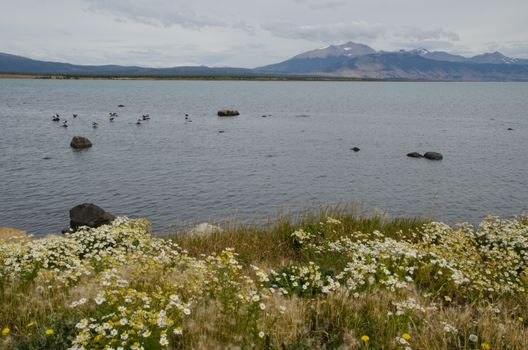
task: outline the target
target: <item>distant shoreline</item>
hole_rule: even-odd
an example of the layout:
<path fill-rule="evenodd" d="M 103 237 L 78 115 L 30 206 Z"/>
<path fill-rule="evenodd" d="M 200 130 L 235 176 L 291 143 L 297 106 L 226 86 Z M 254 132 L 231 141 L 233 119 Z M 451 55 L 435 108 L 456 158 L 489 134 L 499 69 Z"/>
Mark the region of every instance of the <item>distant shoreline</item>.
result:
<path fill-rule="evenodd" d="M 156 75 L 137 76 L 133 75 L 128 76 L 124 75 L 80 75 L 58 74 L 7 73 L 0 73 L 0 79 L 32 79 L 55 80 L 198 80 L 221 81 L 310 81 L 400 81 L 398 80 L 370 79 L 360 78 L 346 78 L 334 77 L 312 76 L 235 76 L 219 75 L 217 76 L 195 75 L 156 76 Z"/>
<path fill-rule="evenodd" d="M 457 83 L 488 82 L 495 83 L 516 82 L 525 83 L 525 80 L 455 80 L 435 80 L 403 79 L 385 79 L 363 78 L 332 77 L 318 76 L 228 76 L 220 75 L 216 76 L 200 75 L 186 75 L 164 76 L 149 75 L 143 76 L 134 76 L 118 75 L 114 76 L 106 75 L 79 75 L 57 74 L 9 73 L 0 73 L 0 79 L 23 79 L 46 80 L 129 80 L 170 81 L 278 81 L 286 81 L 341 82 L 393 82 L 397 83 L 406 82 L 444 82 Z"/>

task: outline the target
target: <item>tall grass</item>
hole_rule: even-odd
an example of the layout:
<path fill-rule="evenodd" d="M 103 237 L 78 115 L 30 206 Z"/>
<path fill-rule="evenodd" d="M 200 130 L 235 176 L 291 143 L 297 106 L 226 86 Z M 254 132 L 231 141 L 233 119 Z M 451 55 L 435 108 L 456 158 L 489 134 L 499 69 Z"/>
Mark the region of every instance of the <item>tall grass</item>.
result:
<path fill-rule="evenodd" d="M 464 349 L 528 349 L 528 218 L 508 219 L 488 218 L 478 228 L 465 224 L 453 228 L 424 218 L 389 218 L 382 213 L 364 217 L 355 207 L 339 206 L 304 213 L 299 216 L 283 215 L 264 225 L 250 225 L 233 222 L 223 225 L 223 231 L 199 236 L 174 232 L 164 237 L 150 236 L 148 221 L 119 218 L 110 226 L 83 230 L 68 236 L 52 236 L 40 239 L 9 238 L 0 242 L 0 349 L 363 349 L 422 349 L 441 350 Z"/>

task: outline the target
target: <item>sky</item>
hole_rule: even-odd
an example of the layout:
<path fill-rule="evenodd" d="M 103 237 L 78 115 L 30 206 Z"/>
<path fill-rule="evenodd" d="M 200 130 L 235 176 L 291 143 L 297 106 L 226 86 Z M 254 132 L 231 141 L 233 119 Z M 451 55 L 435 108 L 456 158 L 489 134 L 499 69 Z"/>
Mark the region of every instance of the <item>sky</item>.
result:
<path fill-rule="evenodd" d="M 401 49 L 425 48 L 431 50 L 441 50 L 469 56 L 485 52 L 499 51 L 508 56 L 528 58 L 528 0 L 260 0 L 0 0 L 0 52 L 15 54 L 38 59 L 83 64 L 112 64 L 163 67 L 186 65 L 228 66 L 252 68 L 281 61 L 302 52 L 331 44 L 340 44 L 350 41 L 367 44 L 377 50 L 395 51 Z"/>

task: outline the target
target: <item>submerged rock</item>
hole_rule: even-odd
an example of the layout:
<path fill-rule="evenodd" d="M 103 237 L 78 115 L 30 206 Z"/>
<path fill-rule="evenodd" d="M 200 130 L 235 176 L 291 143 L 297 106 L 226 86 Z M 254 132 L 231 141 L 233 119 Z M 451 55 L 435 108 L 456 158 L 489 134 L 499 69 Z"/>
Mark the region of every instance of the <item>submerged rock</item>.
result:
<path fill-rule="evenodd" d="M 107 212 L 98 206 L 91 203 L 85 203 L 76 206 L 70 210 L 70 226 L 73 230 L 79 227 L 79 226 L 98 227 L 102 225 L 110 224 L 115 218 L 115 216 Z"/>
<path fill-rule="evenodd" d="M 351 150 L 355 152 L 361 151 L 360 150 L 360 148 L 358 147 L 354 147 L 349 150 Z"/>
<path fill-rule="evenodd" d="M 79 136 L 74 136 L 71 141 L 70 145 L 72 148 L 79 149 L 89 148 L 92 147 L 92 144 L 90 140 L 85 137 Z"/>
<path fill-rule="evenodd" d="M 427 152 L 422 156 L 425 158 L 431 160 L 441 160 L 443 159 L 443 155 L 437 152 Z"/>
<path fill-rule="evenodd" d="M 417 152 L 410 152 L 412 153 L 408 153 L 407 156 L 407 157 L 418 158 L 422 158 L 423 156 L 423 155 Z"/>
<path fill-rule="evenodd" d="M 217 232 L 223 232 L 223 231 L 220 227 L 207 223 L 201 223 L 189 231 L 188 234 L 192 236 L 196 236 L 201 237 L 210 235 Z"/>
<path fill-rule="evenodd" d="M 240 113 L 236 110 L 224 109 L 226 110 L 219 110 L 217 114 L 219 116 L 238 116 Z"/>

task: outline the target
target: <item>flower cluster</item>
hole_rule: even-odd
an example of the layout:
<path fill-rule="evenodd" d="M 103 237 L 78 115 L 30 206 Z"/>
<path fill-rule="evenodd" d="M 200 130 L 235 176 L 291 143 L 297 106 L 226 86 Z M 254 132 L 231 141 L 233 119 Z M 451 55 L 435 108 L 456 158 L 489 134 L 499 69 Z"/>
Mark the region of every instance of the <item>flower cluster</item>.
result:
<path fill-rule="evenodd" d="M 319 256 L 327 258 L 331 256 L 345 264 L 344 268 L 336 274 L 335 280 L 354 292 L 359 292 L 378 287 L 394 291 L 415 285 L 424 286 L 432 292 L 448 297 L 455 296 L 462 299 L 483 296 L 493 297 L 498 295 L 522 293 L 526 291 L 528 259 L 528 227 L 523 218 L 507 220 L 490 217 L 477 227 L 465 224 L 452 228 L 442 223 L 433 222 L 424 226 L 422 230 L 411 234 L 412 238 L 396 240 L 376 231 L 370 238 L 366 235 L 358 232 L 345 235 L 334 241 L 323 240 L 315 244 L 304 244 L 303 248 Z M 295 233 L 296 237 L 305 237 L 304 242 L 311 236 L 299 234 L 302 230 Z"/>
<path fill-rule="evenodd" d="M 270 285 L 273 291 L 276 291 L 284 295 L 289 295 L 293 294 L 303 296 L 311 296 L 322 293 L 325 294 L 338 289 L 340 287 L 340 283 L 328 273 L 323 273 L 318 265 L 311 261 L 309 264 L 300 266 L 294 265 L 286 267 L 279 272 L 271 271 Z"/>

